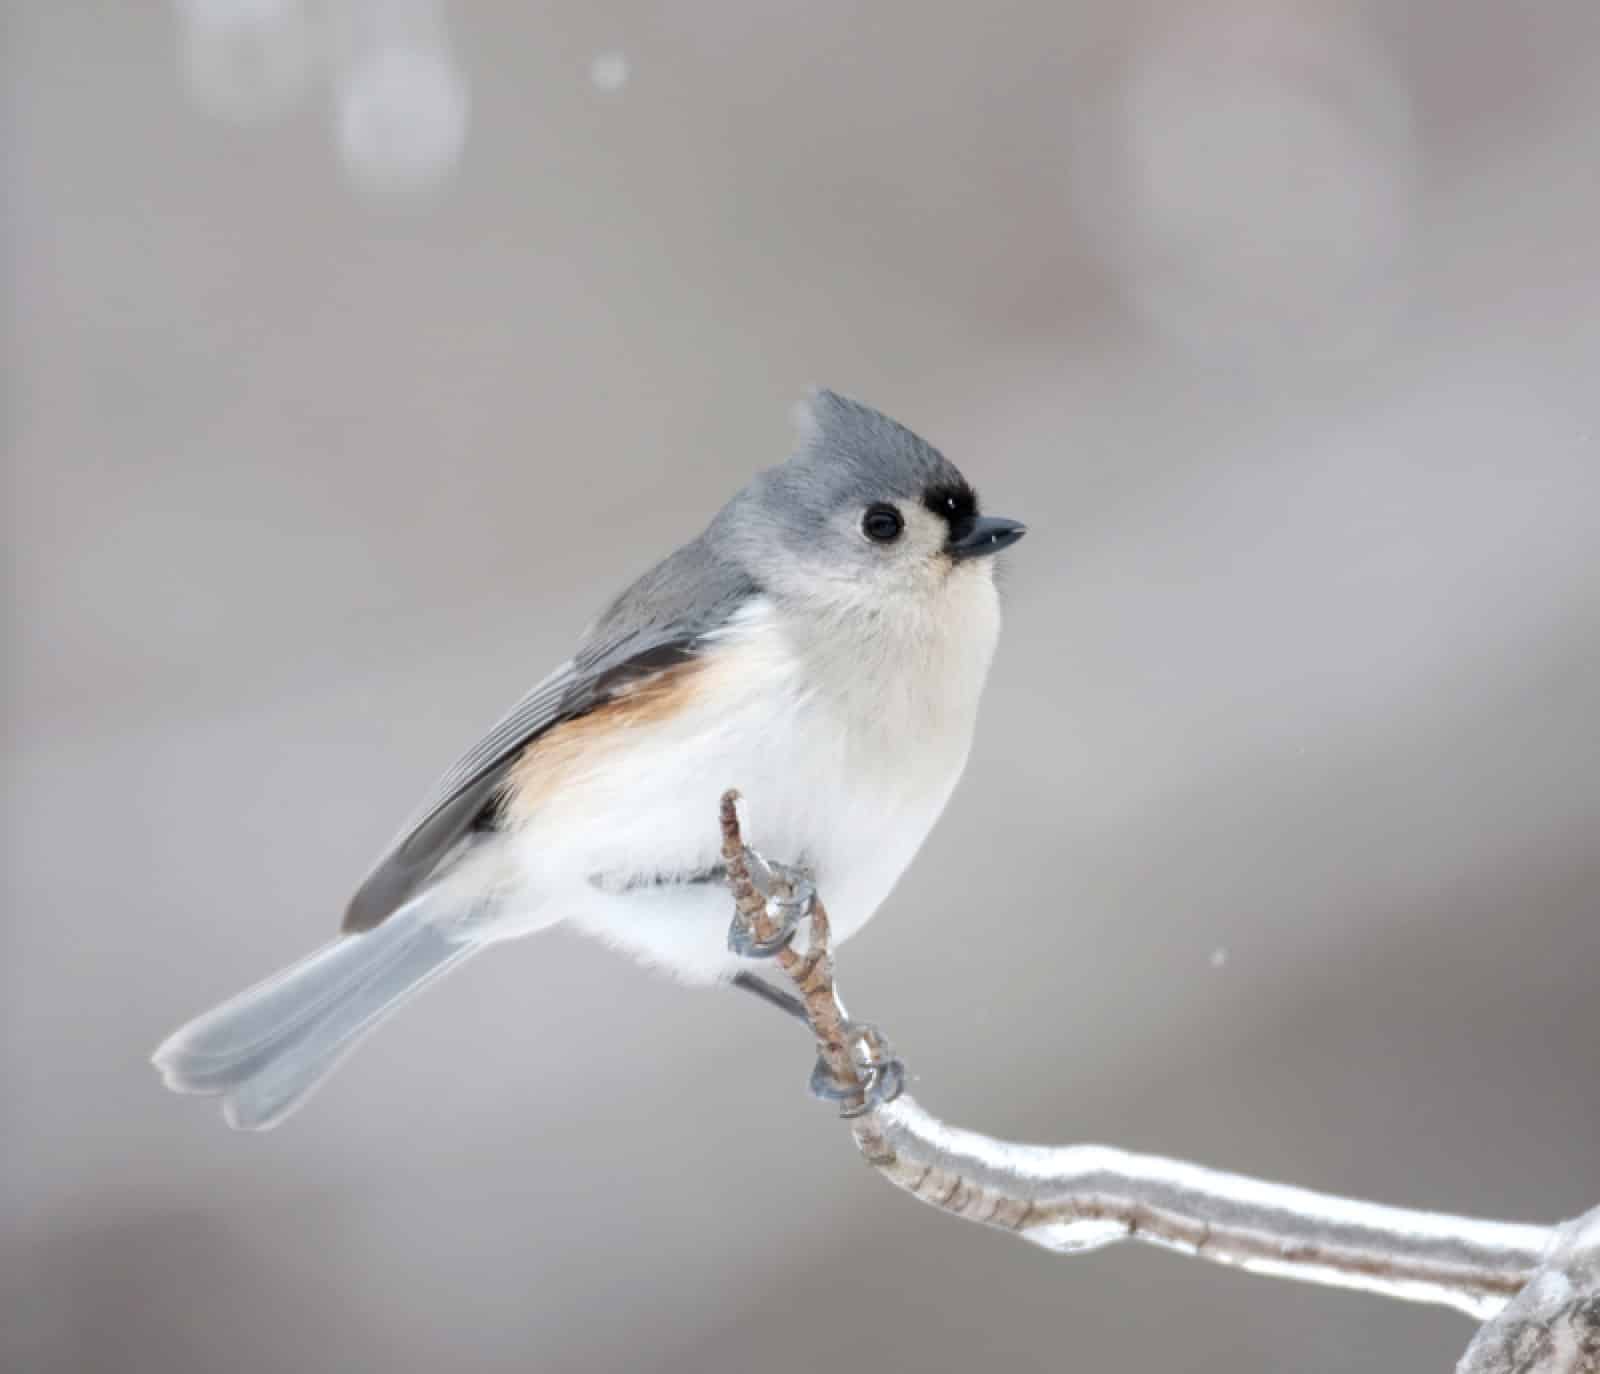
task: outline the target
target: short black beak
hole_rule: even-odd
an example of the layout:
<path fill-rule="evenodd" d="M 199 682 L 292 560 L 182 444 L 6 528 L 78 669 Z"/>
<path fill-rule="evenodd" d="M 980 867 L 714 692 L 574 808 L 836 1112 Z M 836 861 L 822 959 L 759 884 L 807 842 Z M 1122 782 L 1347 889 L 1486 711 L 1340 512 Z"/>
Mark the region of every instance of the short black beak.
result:
<path fill-rule="evenodd" d="M 1003 517 L 972 517 L 958 524 L 953 530 L 945 549 L 951 557 L 960 560 L 991 555 L 1008 547 L 1021 539 L 1026 532 L 1026 526 L 1019 522 Z"/>

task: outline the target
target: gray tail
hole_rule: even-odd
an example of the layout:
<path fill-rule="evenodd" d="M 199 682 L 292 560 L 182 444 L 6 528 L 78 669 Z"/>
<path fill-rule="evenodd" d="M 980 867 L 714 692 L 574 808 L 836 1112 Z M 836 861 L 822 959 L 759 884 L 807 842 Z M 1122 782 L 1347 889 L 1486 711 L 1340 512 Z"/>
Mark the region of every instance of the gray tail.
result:
<path fill-rule="evenodd" d="M 427 919 L 425 895 L 407 904 L 374 930 L 342 937 L 180 1028 L 159 1047 L 152 1058 L 169 1088 L 179 1092 L 222 1096 L 225 1119 L 236 1129 L 261 1130 L 275 1126 L 301 1104 L 367 1032 L 413 993 L 479 948 L 472 943 L 451 939 Z"/>

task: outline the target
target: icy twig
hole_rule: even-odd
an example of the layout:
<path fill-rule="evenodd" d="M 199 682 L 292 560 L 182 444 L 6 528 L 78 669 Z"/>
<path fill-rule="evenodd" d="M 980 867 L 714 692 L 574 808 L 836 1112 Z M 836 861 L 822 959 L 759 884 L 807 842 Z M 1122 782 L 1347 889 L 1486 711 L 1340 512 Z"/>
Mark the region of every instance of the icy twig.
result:
<path fill-rule="evenodd" d="M 904 1096 L 854 1123 L 855 1139 L 867 1161 L 899 1187 L 952 1214 L 1010 1231 L 1060 1254 L 1080 1252 L 1123 1240 L 1137 1240 L 1250 1271 L 1447 1305 L 1480 1317 L 1491 1315 L 1524 1286 L 1552 1240 L 1551 1228 L 1480 1220 L 1378 1205 L 1216 1171 L 1188 1163 L 1092 1145 L 1041 1147 L 1012 1144 L 946 1126 Z"/>
<path fill-rule="evenodd" d="M 1481 1220 L 1363 1202 L 1096 1145 L 1045 1147 L 1014 1144 L 944 1125 L 906 1095 L 886 1104 L 867 1103 L 858 1095 L 847 1107 L 854 1139 L 865 1160 L 894 1185 L 953 1216 L 1005 1230 L 1056 1253 L 1079 1253 L 1124 1240 L 1137 1240 L 1250 1271 L 1452 1307 L 1489 1321 L 1463 1359 L 1457 1374 L 1600 1374 L 1600 1210 L 1564 1227 Z M 826 910 L 816 899 L 807 955 L 784 949 L 775 961 L 796 983 L 820 1052 L 840 1081 L 862 1087 L 848 1044 L 848 1022 L 836 992 Z M 775 931 L 746 866 L 734 791 L 722 800 L 723 854 L 739 912 L 762 939 Z"/>
<path fill-rule="evenodd" d="M 838 1084 L 855 1092 L 854 1106 L 864 1103 L 864 1085 L 849 1050 L 847 1015 L 835 992 L 828 916 L 820 894 L 814 898 L 809 921 L 807 953 L 802 956 L 789 947 L 779 950 L 773 960 L 795 983 L 820 1055 Z M 737 809 L 739 792 L 729 789 L 721 799 L 719 816 L 722 838 L 722 855 L 737 912 L 761 941 L 773 940 L 779 928 L 767 910 L 767 900 L 756 888 L 751 877 Z"/>

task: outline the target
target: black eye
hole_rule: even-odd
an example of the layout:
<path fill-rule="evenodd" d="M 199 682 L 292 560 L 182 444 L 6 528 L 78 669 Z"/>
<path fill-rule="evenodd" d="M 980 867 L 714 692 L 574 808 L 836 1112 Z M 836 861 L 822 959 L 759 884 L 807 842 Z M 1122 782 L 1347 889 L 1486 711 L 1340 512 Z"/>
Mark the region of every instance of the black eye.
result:
<path fill-rule="evenodd" d="M 876 542 L 885 543 L 895 541 L 903 531 L 904 521 L 898 509 L 891 504 L 877 503 L 868 507 L 862 519 L 862 529 L 868 538 Z"/>

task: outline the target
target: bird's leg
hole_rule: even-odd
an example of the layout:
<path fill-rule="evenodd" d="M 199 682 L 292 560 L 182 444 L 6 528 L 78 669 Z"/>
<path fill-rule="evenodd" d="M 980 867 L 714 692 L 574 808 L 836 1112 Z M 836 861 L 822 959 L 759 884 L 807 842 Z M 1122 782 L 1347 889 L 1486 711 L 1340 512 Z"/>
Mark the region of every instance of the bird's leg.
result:
<path fill-rule="evenodd" d="M 740 971 L 730 980 L 732 985 L 746 991 L 804 1023 L 808 1021 L 805 1005 L 800 999 L 750 972 Z"/>

